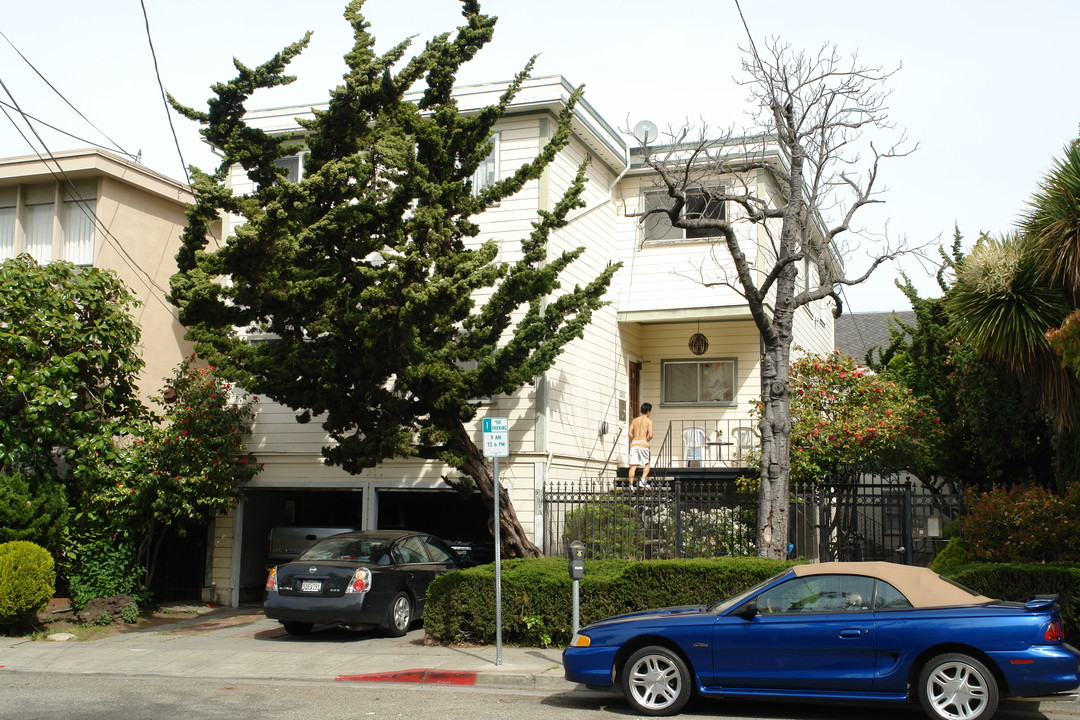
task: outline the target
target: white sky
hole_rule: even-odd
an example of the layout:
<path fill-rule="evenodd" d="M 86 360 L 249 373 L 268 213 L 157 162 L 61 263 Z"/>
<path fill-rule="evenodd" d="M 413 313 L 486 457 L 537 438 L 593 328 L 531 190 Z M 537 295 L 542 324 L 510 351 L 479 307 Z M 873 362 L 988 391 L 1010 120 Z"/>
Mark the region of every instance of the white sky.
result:
<path fill-rule="evenodd" d="M 904 66 L 891 82 L 890 119 L 920 146 L 915 155 L 893 161 L 881 172 L 886 203 L 863 216 L 863 227 L 920 245 L 939 237 L 949 244 L 956 224 L 970 242 L 983 230 L 998 233 L 1011 228 L 1037 184 L 1080 125 L 1080 91 L 1075 70 L 1075 30 L 1080 24 L 1080 4 L 1066 0 L 1029 0 L 1024 3 L 978 0 L 875 2 L 864 0 L 741 0 L 747 21 L 760 48 L 771 35 L 811 52 L 827 41 L 871 65 Z M 748 127 L 746 91 L 733 84 L 747 40 L 733 0 L 667 3 L 640 0 L 486 0 L 483 10 L 500 17 L 493 42 L 458 77 L 463 84 L 509 79 L 533 53 L 540 53 L 535 75 L 563 74 L 571 83 L 586 83 L 586 99 L 616 128 L 647 118 L 663 128 L 689 121 L 719 129 Z M 166 175 L 184 178 L 158 88 L 139 2 L 52 0 L 6 8 L 0 30 L 74 106 L 125 150 L 142 153 L 142 163 Z M 305 4 L 280 0 L 144 0 L 164 86 L 184 103 L 201 108 L 212 83 L 232 78 L 231 57 L 255 66 L 309 29 L 315 31 L 311 46 L 291 67 L 297 83 L 253 98 L 251 108 L 323 102 L 343 71 L 342 55 L 351 45 L 350 29 L 341 16 L 345 0 L 311 0 Z M 0 88 L 0 102 L 17 101 L 23 111 L 92 142 L 110 144 L 54 94 L 1 37 L 0 76 L 11 97 Z M 368 0 L 365 10 L 382 49 L 411 34 L 419 41 L 457 25 L 460 5 L 453 0 Z M 868 286 L 847 292 L 849 312 L 908 309 L 908 303 L 891 283 L 903 267 L 927 295 L 937 295 L 936 286 L 918 263 L 910 259 L 880 269 Z M 185 162 L 209 169 L 214 162 L 193 124 L 173 116 Z M 0 157 L 33 154 L 41 145 L 30 146 L 7 118 L 0 117 Z M 50 151 L 85 147 L 87 143 L 38 128 Z M 864 266 L 869 244 L 847 261 L 853 272 Z"/>

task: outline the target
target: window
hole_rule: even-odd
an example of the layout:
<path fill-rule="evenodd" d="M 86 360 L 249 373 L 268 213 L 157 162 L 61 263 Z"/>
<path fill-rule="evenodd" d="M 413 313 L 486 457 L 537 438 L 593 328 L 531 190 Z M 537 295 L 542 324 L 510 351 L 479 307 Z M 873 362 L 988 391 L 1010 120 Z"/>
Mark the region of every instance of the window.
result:
<path fill-rule="evenodd" d="M 294 183 L 300 181 L 302 170 L 301 155 L 293 155 L 280 158 L 274 161 L 274 166 L 278 168 L 284 168 L 287 172 L 287 180 Z"/>
<path fill-rule="evenodd" d="M 667 360 L 662 362 L 663 386 L 662 404 L 668 405 L 687 404 L 735 405 L 735 359 L 718 359 L 713 360 Z"/>
<path fill-rule="evenodd" d="M 28 186 L 25 190 L 25 202 L 23 210 L 23 251 L 30 253 L 38 263 L 45 264 L 53 261 L 52 244 L 55 210 L 55 184 Z"/>
<path fill-rule="evenodd" d="M 717 232 L 710 229 L 684 229 L 673 227 L 668 217 L 660 213 L 647 216 L 643 224 L 643 237 L 645 241 L 680 240 L 698 239 L 715 237 Z M 711 194 L 723 194 L 722 186 L 703 190 L 690 191 L 682 213 L 685 218 L 705 218 L 722 220 L 726 218 L 725 203 L 712 199 Z M 649 190 L 644 192 L 644 208 L 646 212 L 655 208 L 669 207 L 672 201 L 666 190 Z"/>
<path fill-rule="evenodd" d="M 0 259 L 8 259 L 25 252 L 31 255 L 38 263 L 45 264 L 57 259 L 68 261 L 81 266 L 93 265 L 96 231 L 96 208 L 97 180 L 65 181 L 0 188 Z"/>
<path fill-rule="evenodd" d="M 794 579 L 770 589 L 757 597 L 758 609 L 762 614 L 785 613 L 827 613 L 861 611 L 869 610 L 874 587 L 874 579 L 864 576 L 842 575 L 821 575 Z"/>
<path fill-rule="evenodd" d="M 96 203 L 96 181 L 89 180 L 64 185 L 63 200 L 61 214 L 61 229 L 60 250 L 62 259 L 80 266 L 89 266 L 93 264 L 94 254 Z"/>
<path fill-rule="evenodd" d="M 911 604 L 902 593 L 890 584 L 881 580 L 876 580 L 876 593 L 874 603 L 874 610 L 904 608 L 912 608 Z"/>
<path fill-rule="evenodd" d="M 10 259 L 15 256 L 15 248 L 14 239 L 17 193 L 17 188 L 11 187 L 9 188 L 0 188 L 0 260 Z"/>
<path fill-rule="evenodd" d="M 499 179 L 498 174 L 500 147 L 500 136 L 497 132 L 492 138 L 493 145 L 491 150 L 480 163 L 473 175 L 472 180 L 473 193 L 478 193 L 482 190 L 492 185 Z"/>

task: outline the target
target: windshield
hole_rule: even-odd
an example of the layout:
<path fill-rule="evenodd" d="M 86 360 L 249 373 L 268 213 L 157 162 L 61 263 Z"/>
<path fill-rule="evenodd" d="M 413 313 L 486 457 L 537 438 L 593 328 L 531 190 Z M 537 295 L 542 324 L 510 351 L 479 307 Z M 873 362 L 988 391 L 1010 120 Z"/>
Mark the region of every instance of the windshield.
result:
<path fill-rule="evenodd" d="M 367 538 L 345 537 L 330 537 L 322 540 L 308 549 L 299 557 L 298 561 L 330 561 L 377 562 L 380 557 L 384 555 L 389 546 L 387 542 Z"/>
<path fill-rule="evenodd" d="M 790 570 L 785 570 L 730 598 L 718 602 L 708 607 L 708 612 L 721 613 L 740 604 L 754 595 L 767 585 L 788 574 Z"/>

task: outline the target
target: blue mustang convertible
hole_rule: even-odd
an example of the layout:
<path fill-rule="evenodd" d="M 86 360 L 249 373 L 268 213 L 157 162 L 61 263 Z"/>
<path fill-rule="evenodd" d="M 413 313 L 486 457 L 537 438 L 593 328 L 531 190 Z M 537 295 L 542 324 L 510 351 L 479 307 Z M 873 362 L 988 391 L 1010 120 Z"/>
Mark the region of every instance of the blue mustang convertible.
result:
<path fill-rule="evenodd" d="M 756 697 L 919 702 L 933 720 L 988 720 L 1003 697 L 1064 699 L 1080 685 L 1080 652 L 1066 643 L 1055 596 L 1038 596 L 1024 603 L 998 601 L 974 593 L 926 569 L 880 562 L 826 563 L 796 566 L 733 598 L 711 605 L 643 611 L 610 618 L 582 628 L 562 654 L 566 678 L 594 689 L 621 689 L 636 713 L 653 716 L 678 714 L 693 693 L 717 697 Z"/>

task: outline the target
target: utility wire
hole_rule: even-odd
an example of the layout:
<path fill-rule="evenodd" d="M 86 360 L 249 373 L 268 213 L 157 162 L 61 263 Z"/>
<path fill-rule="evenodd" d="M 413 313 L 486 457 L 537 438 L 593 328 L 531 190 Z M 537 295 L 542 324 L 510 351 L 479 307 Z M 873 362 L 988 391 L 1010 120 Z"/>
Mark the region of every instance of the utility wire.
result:
<path fill-rule="evenodd" d="M 29 114 L 20 112 L 20 113 L 27 121 L 32 120 L 43 126 L 86 144 L 92 147 L 112 152 L 113 148 L 104 146 L 87 139 L 63 130 L 46 122 L 39 118 Z M 19 111 L 14 105 L 0 100 L 0 105 L 12 110 Z M 134 161 L 138 157 L 123 153 Z"/>
<path fill-rule="evenodd" d="M 142 11 L 147 38 L 153 62 L 155 74 L 160 91 L 162 100 L 166 110 L 166 114 L 176 149 L 184 171 L 187 184 L 191 186 L 191 179 L 187 164 L 182 153 L 172 117 L 172 113 L 161 77 L 159 65 L 151 34 L 149 20 L 144 0 L 139 0 Z"/>
<path fill-rule="evenodd" d="M 137 160 L 136 156 L 125 150 L 80 111 L 50 82 L 1 30 L 0 35 L 29 67 L 44 81 L 47 86 L 84 120 L 110 142 L 115 149 L 133 160 Z M 46 124 L 47 127 L 85 142 L 89 142 L 51 126 Z M 94 143 L 89 143 L 97 147 L 102 147 Z M 23 114 L 20 108 L 19 113 Z"/>
<path fill-rule="evenodd" d="M 121 254 L 122 258 L 132 271 L 142 274 L 150 287 L 157 289 L 163 295 L 149 294 L 171 314 L 175 308 L 165 302 L 163 297 L 168 292 L 159 285 L 149 273 L 139 265 L 127 250 L 97 216 L 96 212 L 92 212 L 80 196 L 74 184 L 67 175 L 60 163 L 31 123 L 27 122 L 28 127 L 55 166 L 55 170 L 18 125 L 5 108 L 1 108 L 4 114 L 31 148 L 57 182 L 67 187 L 69 195 L 84 214 L 102 233 L 104 238 Z M 16 110 L 25 120 L 26 116 L 1 77 L 0 86 L 11 100 Z"/>

